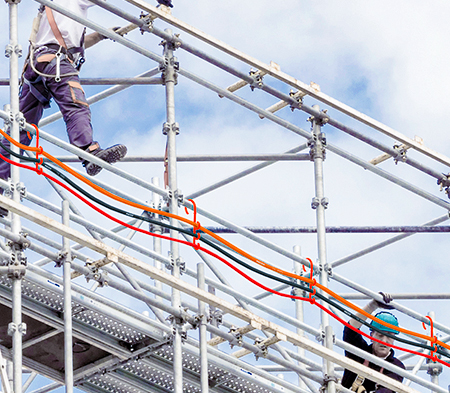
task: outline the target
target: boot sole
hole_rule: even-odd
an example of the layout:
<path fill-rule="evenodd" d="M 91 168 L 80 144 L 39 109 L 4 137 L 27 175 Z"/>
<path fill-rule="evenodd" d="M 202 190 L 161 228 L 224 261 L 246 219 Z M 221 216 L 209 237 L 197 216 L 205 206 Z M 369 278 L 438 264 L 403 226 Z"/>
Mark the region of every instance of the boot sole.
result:
<path fill-rule="evenodd" d="M 113 164 L 123 159 L 127 155 L 127 150 L 126 146 L 122 145 L 115 145 L 101 151 L 96 157 L 101 159 L 110 164 Z M 89 162 L 85 168 L 88 175 L 93 176 L 97 175 L 103 168 L 95 163 Z"/>

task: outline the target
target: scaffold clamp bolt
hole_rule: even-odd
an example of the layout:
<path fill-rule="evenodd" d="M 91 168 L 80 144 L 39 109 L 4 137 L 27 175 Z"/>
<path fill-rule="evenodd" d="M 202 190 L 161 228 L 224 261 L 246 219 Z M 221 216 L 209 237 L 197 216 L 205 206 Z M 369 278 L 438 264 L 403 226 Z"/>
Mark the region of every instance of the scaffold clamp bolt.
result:
<path fill-rule="evenodd" d="M 311 206 L 314 210 L 318 208 L 320 204 L 320 199 L 318 197 L 314 197 L 312 200 Z"/>
<path fill-rule="evenodd" d="M 27 327 L 25 323 L 22 323 L 18 325 L 12 322 L 11 321 L 8 325 L 8 335 L 12 337 L 17 330 L 22 336 L 26 335 L 26 333 Z"/>

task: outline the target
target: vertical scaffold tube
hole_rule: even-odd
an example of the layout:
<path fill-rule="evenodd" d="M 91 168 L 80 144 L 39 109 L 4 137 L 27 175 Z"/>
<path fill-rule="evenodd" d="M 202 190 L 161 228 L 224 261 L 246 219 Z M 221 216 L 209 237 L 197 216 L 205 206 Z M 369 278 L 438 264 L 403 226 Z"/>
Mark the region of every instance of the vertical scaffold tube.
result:
<path fill-rule="evenodd" d="M 200 322 L 199 329 L 200 353 L 200 375 L 201 393 L 209 393 L 208 369 L 207 345 L 207 328 L 206 324 L 207 322 L 205 302 L 199 300 L 198 305 Z M 205 290 L 205 271 L 203 262 L 202 263 L 197 264 L 197 272 L 198 288 L 204 290 Z"/>
<path fill-rule="evenodd" d="M 10 60 L 10 133 L 13 138 L 19 142 L 20 136 L 19 89 L 18 81 L 19 79 L 19 62 L 18 60 L 21 55 L 21 51 L 18 41 L 18 4 L 21 0 L 7 0 L 9 7 L 10 41 L 6 49 L 6 55 Z M 22 282 L 22 275 L 13 275 L 12 280 L 12 322 L 9 326 L 9 334 L 12 335 L 13 363 L 13 391 L 16 393 L 22 391 L 22 334 L 24 334 L 26 329 L 22 322 L 22 302 L 21 298 Z M 14 185 L 13 196 L 13 201 L 20 202 L 20 193 L 17 186 L 20 181 L 19 167 L 13 165 L 11 169 L 11 178 Z M 21 230 L 20 216 L 13 213 L 11 221 L 11 229 L 14 234 L 19 234 Z M 21 264 L 23 260 L 20 247 L 13 246 L 13 257 L 12 264 Z M 19 149 L 12 145 L 12 150 L 19 153 Z M 12 160 L 19 162 L 18 158 L 13 157 Z"/>
<path fill-rule="evenodd" d="M 320 267 L 320 283 L 324 286 L 328 286 L 328 275 L 327 264 L 326 241 L 325 212 L 328 202 L 324 195 L 324 187 L 323 164 L 325 157 L 326 140 L 324 135 L 321 130 L 322 124 L 320 119 L 312 118 L 312 135 L 311 152 L 314 163 L 315 189 L 315 195 L 312 206 L 316 211 L 317 233 L 318 254 Z M 324 358 L 323 362 L 324 384 L 327 389 L 327 393 L 336 393 L 336 388 L 334 378 L 334 367 L 333 363 Z M 324 345 L 332 349 L 333 341 L 333 332 L 329 322 L 329 316 L 325 311 L 321 311 L 321 318 L 322 330 L 325 334 L 324 341 Z M 313 108 L 319 111 L 319 106 L 314 104 Z M 328 308 L 328 304 L 322 301 L 322 305 Z M 321 294 L 327 296 L 325 292 Z"/>
<path fill-rule="evenodd" d="M 73 393 L 73 373 L 72 330 L 71 283 L 71 255 L 70 242 L 67 237 L 63 237 L 63 253 L 64 257 L 63 268 L 64 303 L 64 342 L 65 364 L 65 391 L 68 393 Z M 69 213 L 70 215 L 69 206 L 69 200 L 62 200 L 62 223 L 66 226 L 70 225 Z"/>
<path fill-rule="evenodd" d="M 303 301 L 296 299 L 295 302 L 295 315 L 297 320 L 304 322 L 304 308 Z M 297 275 L 302 275 L 302 264 L 295 260 L 293 261 L 294 267 L 294 273 Z M 304 348 L 297 347 L 297 351 L 299 355 L 303 358 L 305 356 L 305 352 Z M 301 255 L 301 246 L 294 246 L 293 251 L 296 254 Z M 299 387 L 306 389 L 306 385 L 299 374 Z M 304 333 L 302 329 L 298 328 L 296 330 L 297 334 L 303 337 Z M 301 291 L 296 288 L 296 296 L 302 296 Z M 303 367 L 302 363 L 298 362 L 299 366 Z M 298 285 L 300 282 L 300 280 L 297 280 Z"/>
<path fill-rule="evenodd" d="M 153 239 L 153 248 L 156 253 L 161 254 L 162 247 L 161 246 L 161 238 L 154 236 Z M 160 209 L 160 203 L 161 199 L 160 195 L 153 191 L 152 197 L 152 201 L 155 208 Z M 156 225 L 152 226 L 154 234 L 160 235 L 162 232 L 161 227 Z M 158 269 L 162 270 L 162 265 L 160 261 L 154 258 L 154 266 Z M 152 180 L 152 184 L 158 187 L 160 186 L 159 178 L 155 177 Z M 162 283 L 156 280 L 155 285 L 156 288 L 162 290 Z M 161 300 L 160 296 L 155 296 L 155 299 Z M 154 218 L 157 220 L 159 216 Z"/>
<path fill-rule="evenodd" d="M 168 41 L 164 41 L 164 51 L 163 80 L 165 85 L 166 97 L 166 110 L 167 120 L 164 126 L 163 132 L 167 135 L 167 162 L 169 197 L 169 210 L 171 214 L 178 215 L 177 163 L 176 150 L 176 136 L 178 133 L 178 128 L 175 122 L 175 111 L 174 88 L 176 81 L 176 73 L 175 66 L 176 60 L 173 54 L 175 48 L 173 42 Z M 173 318 L 173 349 L 174 393 L 183 393 L 182 359 L 182 339 L 181 332 L 182 322 L 176 318 Z M 178 242 L 172 241 L 170 247 L 172 262 L 172 273 L 175 278 L 180 278 L 180 263 Z M 180 291 L 176 289 L 172 289 L 171 303 L 173 307 L 181 308 L 181 300 Z M 172 229 L 169 234 L 173 239 L 178 239 L 178 232 Z M 171 217 L 170 222 L 171 226 L 178 227 L 178 222 Z M 165 29 L 168 34 L 172 35 L 171 29 Z"/>

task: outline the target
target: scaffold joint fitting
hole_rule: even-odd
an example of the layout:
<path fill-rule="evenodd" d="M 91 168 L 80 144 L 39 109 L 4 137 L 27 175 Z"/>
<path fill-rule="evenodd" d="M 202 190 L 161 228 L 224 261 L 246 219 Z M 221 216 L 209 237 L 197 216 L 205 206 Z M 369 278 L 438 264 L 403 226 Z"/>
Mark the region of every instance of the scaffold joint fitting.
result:
<path fill-rule="evenodd" d="M 207 321 L 216 325 L 218 325 L 222 324 L 223 313 L 222 312 L 220 309 L 213 309 L 209 308 L 208 316 L 207 317 Z"/>
<path fill-rule="evenodd" d="M 438 179 L 437 183 L 440 187 L 440 189 L 441 193 L 444 189 L 448 197 L 450 198 L 450 173 L 448 174 L 443 174 L 443 177 L 439 179 Z"/>
<path fill-rule="evenodd" d="M 327 273 L 328 277 L 332 277 L 333 275 L 333 273 L 332 266 L 328 264 L 325 264 L 324 268 Z"/>
<path fill-rule="evenodd" d="M 333 376 L 329 376 L 328 374 L 325 374 L 323 379 L 323 383 L 319 390 L 322 392 L 326 392 L 328 387 L 328 384 L 331 382 L 338 383 L 338 381 L 337 377 Z"/>
<path fill-rule="evenodd" d="M 152 32 L 153 28 L 153 22 L 154 18 L 150 15 L 149 14 L 145 15 L 142 11 L 140 17 L 140 18 L 144 23 L 140 27 L 140 31 L 142 35 L 146 32 Z"/>
<path fill-rule="evenodd" d="M 22 323 L 18 325 L 12 322 L 11 321 L 8 325 L 8 335 L 12 337 L 17 330 L 22 336 L 26 335 L 27 326 L 26 323 Z"/>
<path fill-rule="evenodd" d="M 177 122 L 170 124 L 167 122 L 166 121 L 163 125 L 163 135 L 167 135 L 170 131 L 175 132 L 176 135 L 179 135 L 180 130 L 179 125 Z"/>
<path fill-rule="evenodd" d="M 258 337 L 256 338 L 255 339 L 254 344 L 258 349 L 258 351 L 254 353 L 255 357 L 256 361 L 257 360 L 261 357 L 266 358 L 268 354 L 268 348 L 263 339 L 259 337 Z"/>
<path fill-rule="evenodd" d="M 263 78 L 264 74 L 259 70 L 257 70 L 251 69 L 249 73 L 249 74 L 253 80 L 251 84 L 250 83 L 250 87 L 252 91 L 256 88 L 262 88 L 263 84 Z"/>
<path fill-rule="evenodd" d="M 303 103 L 303 98 L 305 95 L 306 94 L 299 91 L 295 92 L 296 91 L 291 90 L 289 94 L 292 99 L 295 100 L 295 103 L 291 103 L 291 106 L 290 104 L 291 111 L 294 111 L 295 109 L 299 109 L 302 107 Z"/>
<path fill-rule="evenodd" d="M 241 347 L 243 342 L 242 338 L 242 334 L 238 329 L 236 326 L 232 326 L 229 331 L 229 332 L 233 337 L 234 338 L 230 341 L 229 342 L 231 348 L 235 347 L 233 346 L 237 346 Z"/>
<path fill-rule="evenodd" d="M 397 165 L 399 161 L 404 162 L 408 161 L 407 160 L 407 149 L 404 147 L 400 145 L 394 145 L 394 149 L 396 150 L 397 154 L 394 158 L 395 165 L 396 163 Z"/>
<path fill-rule="evenodd" d="M 89 270 L 85 275 L 86 281 L 88 282 L 91 280 L 97 281 L 100 287 L 108 286 L 109 276 L 108 278 L 108 273 L 104 271 L 100 271 L 98 267 L 94 262 L 90 260 L 86 262 L 85 267 Z"/>
<path fill-rule="evenodd" d="M 318 208 L 321 203 L 319 202 L 321 202 L 319 198 L 318 197 L 314 197 L 312 200 L 311 204 L 311 208 L 315 210 L 316 209 Z"/>
<path fill-rule="evenodd" d="M 428 362 L 427 374 L 433 376 L 437 376 L 441 374 L 443 370 L 442 364 L 435 362 L 429 361 L 431 362 Z M 429 360 L 428 358 L 427 360 Z"/>
<path fill-rule="evenodd" d="M 323 343 L 325 339 L 326 335 L 325 330 L 321 329 L 317 335 L 316 336 L 316 340 L 319 342 Z"/>
<path fill-rule="evenodd" d="M 312 132 L 311 137 L 308 141 L 308 145 L 310 148 L 310 153 L 309 151 L 311 161 L 314 161 L 315 158 L 322 158 L 324 161 L 326 154 L 326 147 L 327 143 L 326 138 L 326 134 L 321 132 L 322 133 L 317 134 Z"/>
<path fill-rule="evenodd" d="M 6 3 L 11 4 L 18 4 L 22 1 L 20 0 L 5 0 Z"/>
<path fill-rule="evenodd" d="M 173 253 L 169 252 L 169 256 L 170 262 L 167 262 L 166 264 L 166 268 L 172 272 L 175 266 L 179 268 L 181 275 L 186 269 L 186 265 L 185 261 L 183 261 L 181 257 L 179 257 L 175 259 L 172 254 Z"/>

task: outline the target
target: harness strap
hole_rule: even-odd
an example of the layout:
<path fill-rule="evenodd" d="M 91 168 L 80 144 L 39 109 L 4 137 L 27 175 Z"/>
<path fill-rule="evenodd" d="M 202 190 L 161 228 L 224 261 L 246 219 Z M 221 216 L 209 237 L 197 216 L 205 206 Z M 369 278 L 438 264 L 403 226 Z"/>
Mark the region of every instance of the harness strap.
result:
<path fill-rule="evenodd" d="M 355 392 L 359 392 L 360 390 L 360 388 L 363 384 L 366 378 L 359 375 L 357 375 L 350 389 L 351 390 Z M 365 359 L 363 365 L 367 367 L 368 367 L 369 364 L 369 360 Z M 379 370 L 379 371 L 382 375 L 384 371 L 384 367 L 383 367 Z"/>
<path fill-rule="evenodd" d="M 50 106 L 50 100 L 40 93 L 39 91 L 34 85 L 42 80 L 43 79 L 39 76 L 34 82 L 31 82 L 25 78 L 24 79 L 24 83 L 29 86 L 31 94 L 40 102 L 44 105 L 44 108 L 49 108 Z"/>
<path fill-rule="evenodd" d="M 67 50 L 67 46 L 57 25 L 55 21 L 53 13 L 51 8 L 47 7 L 45 7 L 46 14 L 52 31 L 59 44 Z"/>

